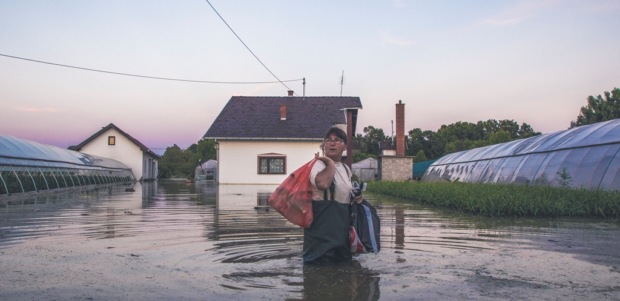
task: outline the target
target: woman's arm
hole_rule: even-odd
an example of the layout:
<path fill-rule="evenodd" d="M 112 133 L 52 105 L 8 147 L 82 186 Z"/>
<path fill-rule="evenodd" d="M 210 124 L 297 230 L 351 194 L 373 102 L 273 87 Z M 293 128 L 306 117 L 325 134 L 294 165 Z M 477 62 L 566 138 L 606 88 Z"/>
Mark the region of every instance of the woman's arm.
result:
<path fill-rule="evenodd" d="M 314 155 L 319 160 L 320 160 L 324 163 L 326 167 L 317 174 L 315 178 L 315 183 L 317 188 L 321 190 L 325 190 L 329 188 L 334 178 L 335 172 L 335 165 L 333 160 L 327 157 L 319 157 L 318 153 Z"/>

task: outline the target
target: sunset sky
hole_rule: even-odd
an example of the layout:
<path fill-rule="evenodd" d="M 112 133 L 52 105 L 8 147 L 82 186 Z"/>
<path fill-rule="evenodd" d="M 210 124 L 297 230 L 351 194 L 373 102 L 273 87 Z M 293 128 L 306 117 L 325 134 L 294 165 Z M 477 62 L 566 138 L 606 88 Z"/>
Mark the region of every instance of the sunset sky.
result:
<path fill-rule="evenodd" d="M 463 1 L 396 1 L 190 0 L 54 0 L 0 1 L 0 134 L 63 147 L 80 143 L 106 125 L 113 123 L 158 153 L 174 143 L 185 148 L 202 137 L 231 96 L 286 96 L 289 87 L 301 96 L 305 90 L 300 79 L 306 79 L 305 96 L 347 96 L 360 96 L 364 109 L 359 112 L 358 133 L 371 124 L 391 135 L 391 122 L 395 117 L 395 104 L 401 99 L 406 106 L 406 131 L 416 128 L 435 131 L 442 125 L 459 121 L 474 122 L 490 119 L 508 119 L 531 125 L 536 131 L 547 133 L 567 129 L 590 95 L 598 95 L 620 86 L 620 0 Z M 175 81 L 97 72 L 29 61 L 24 59 L 117 73 L 207 82 Z"/>

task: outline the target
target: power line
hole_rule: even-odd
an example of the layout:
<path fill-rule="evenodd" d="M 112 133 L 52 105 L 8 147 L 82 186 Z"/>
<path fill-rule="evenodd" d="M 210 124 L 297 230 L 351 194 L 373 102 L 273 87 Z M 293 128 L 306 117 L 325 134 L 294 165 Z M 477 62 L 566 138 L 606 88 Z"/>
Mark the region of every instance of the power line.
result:
<path fill-rule="evenodd" d="M 151 76 L 142 75 L 110 71 L 88 68 L 55 63 L 43 61 L 20 57 L 4 54 L 0 54 L 0 56 L 16 59 L 39 63 L 82 70 L 96 72 L 118 75 L 161 80 L 175 81 L 188 82 L 199 83 L 222 84 L 270 84 L 288 82 L 298 81 L 302 81 L 304 79 L 295 79 L 282 81 L 278 79 L 278 81 L 266 82 L 235 82 L 213 81 L 200 80 L 182 79 L 171 78 Z"/>
<path fill-rule="evenodd" d="M 214 7 L 210 2 L 209 0 L 205 0 L 213 10 L 224 23 L 245 47 L 256 59 L 267 71 L 285 87 L 289 90 L 292 90 L 282 81 L 264 64 L 257 56 L 245 43 L 237 34 L 232 28 L 224 19 Z"/>

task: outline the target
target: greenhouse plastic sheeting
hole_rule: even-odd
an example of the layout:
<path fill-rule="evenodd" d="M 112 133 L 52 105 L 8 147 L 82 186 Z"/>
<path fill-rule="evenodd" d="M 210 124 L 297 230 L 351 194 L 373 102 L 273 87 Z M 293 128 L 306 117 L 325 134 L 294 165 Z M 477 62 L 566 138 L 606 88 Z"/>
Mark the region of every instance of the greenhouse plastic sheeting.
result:
<path fill-rule="evenodd" d="M 115 169 L 128 169 L 130 168 L 118 161 L 112 159 L 90 155 L 50 145 L 46 145 L 9 136 L 0 135 L 0 165 L 38 166 L 53 167 L 65 167 L 70 168 L 83 167 L 99 167 Z"/>
<path fill-rule="evenodd" d="M 424 174 L 422 181 L 454 181 L 478 183 L 512 183 L 530 185 L 544 185 L 594 189 L 620 190 L 620 159 L 618 155 L 620 148 L 620 118 L 610 121 L 577 127 L 567 130 L 459 152 L 446 155 L 434 162 Z"/>
<path fill-rule="evenodd" d="M 29 192 L 36 192 L 66 188 L 95 185 L 102 185 L 132 182 L 136 180 L 129 167 L 116 160 L 90 155 L 49 145 L 45 145 L 8 136 L 0 136 L 0 196 L 10 195 Z"/>

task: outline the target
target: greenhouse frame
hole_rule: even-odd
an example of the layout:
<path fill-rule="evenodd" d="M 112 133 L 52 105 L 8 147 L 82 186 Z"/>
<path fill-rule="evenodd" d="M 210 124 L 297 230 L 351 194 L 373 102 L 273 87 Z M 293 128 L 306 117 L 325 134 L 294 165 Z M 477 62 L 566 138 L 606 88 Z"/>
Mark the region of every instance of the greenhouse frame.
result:
<path fill-rule="evenodd" d="M 620 118 L 608 121 L 577 127 L 567 130 L 454 153 L 442 157 L 433 163 L 424 174 L 422 181 L 427 182 L 444 181 L 478 183 L 509 183 L 531 185 L 546 185 L 560 187 L 611 190 L 620 190 L 620 159 L 618 155 L 620 148 Z"/>
<path fill-rule="evenodd" d="M 118 161 L 112 159 L 95 156 L 49 145 L 42 144 L 9 136 L 0 135 L 0 196 L 31 192 L 49 191 L 57 189 L 96 185 L 103 185 L 135 182 L 135 178 L 130 168 Z"/>

